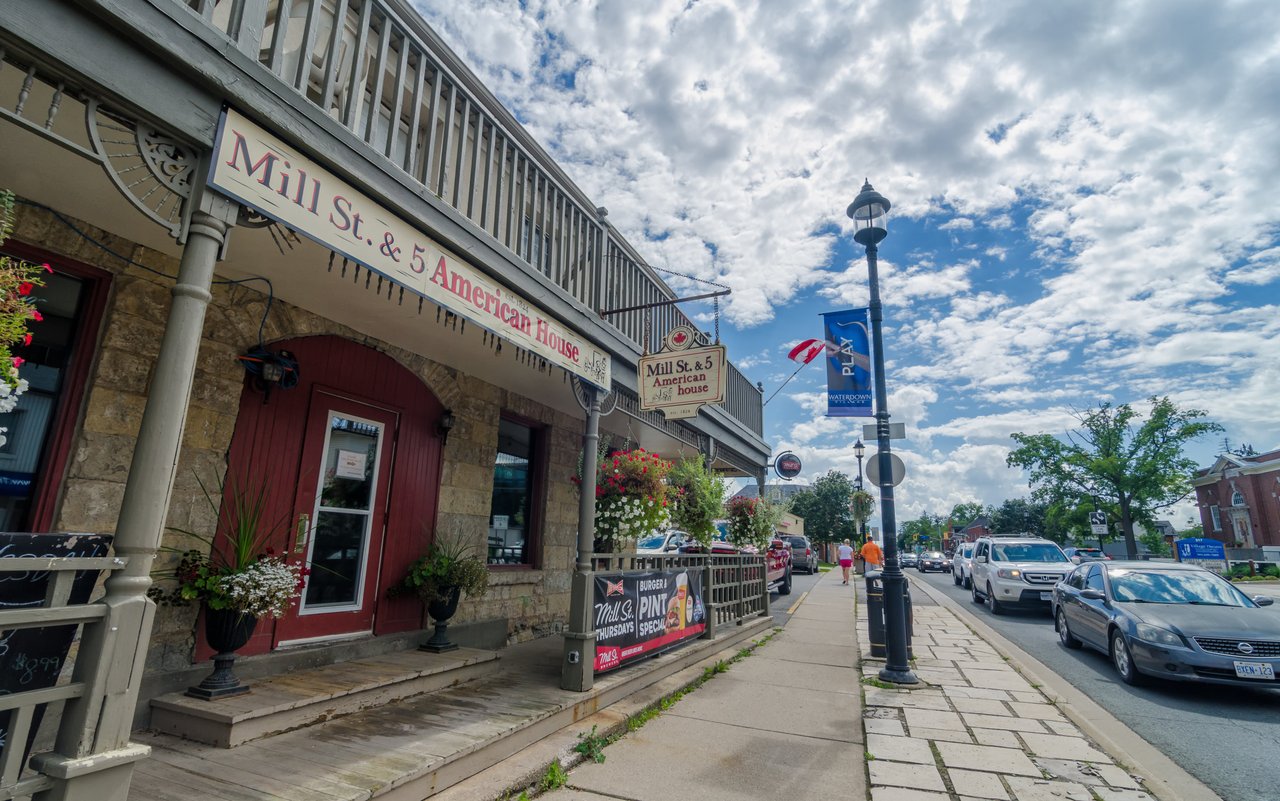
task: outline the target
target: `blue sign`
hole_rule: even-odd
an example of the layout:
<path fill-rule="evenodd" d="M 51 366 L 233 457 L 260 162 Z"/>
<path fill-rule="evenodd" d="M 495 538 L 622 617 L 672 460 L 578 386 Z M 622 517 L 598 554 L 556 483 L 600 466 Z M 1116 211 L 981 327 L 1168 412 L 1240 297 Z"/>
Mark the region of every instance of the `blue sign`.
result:
<path fill-rule="evenodd" d="M 827 416 L 852 417 L 872 417 L 870 345 L 867 307 L 824 314 L 824 337 L 827 345 L 828 403 Z"/>
<path fill-rule="evenodd" d="M 1226 561 L 1225 546 L 1221 541 L 1207 538 L 1189 538 L 1174 541 L 1179 560 L 1207 560 Z"/>

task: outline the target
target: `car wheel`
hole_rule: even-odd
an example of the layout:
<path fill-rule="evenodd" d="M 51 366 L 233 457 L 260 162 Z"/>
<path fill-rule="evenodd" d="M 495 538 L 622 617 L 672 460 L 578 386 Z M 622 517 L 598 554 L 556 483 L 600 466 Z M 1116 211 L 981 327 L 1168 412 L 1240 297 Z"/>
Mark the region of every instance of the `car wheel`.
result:
<path fill-rule="evenodd" d="M 961 583 L 961 578 L 959 573 L 953 571 L 953 582 L 955 586 L 960 586 L 962 582 Z"/>
<path fill-rule="evenodd" d="M 792 586 L 792 573 L 789 568 L 785 573 L 783 581 L 779 586 L 779 595 L 787 595 L 791 594 Z"/>
<path fill-rule="evenodd" d="M 1055 622 L 1055 628 L 1058 633 L 1061 645 L 1069 649 L 1079 649 L 1083 643 L 1070 632 L 1065 613 L 1062 609 L 1058 609 Z"/>
<path fill-rule="evenodd" d="M 1129 647 L 1122 633 L 1117 629 L 1112 632 L 1110 649 L 1113 664 L 1121 678 L 1125 683 L 1131 686 L 1139 686 L 1145 683 L 1145 676 L 1139 671 L 1134 663 Z"/>
<path fill-rule="evenodd" d="M 972 588 L 972 576 L 962 572 L 962 579 L 961 583 L 964 588 Z"/>
<path fill-rule="evenodd" d="M 977 604 L 983 603 L 983 598 L 979 593 L 976 584 L 970 582 L 969 586 L 971 593 L 971 599 L 972 603 Z"/>
<path fill-rule="evenodd" d="M 993 615 L 1002 615 L 1006 610 L 1004 606 L 997 599 L 990 584 L 988 582 L 986 590 L 986 594 L 989 601 L 990 610 Z"/>

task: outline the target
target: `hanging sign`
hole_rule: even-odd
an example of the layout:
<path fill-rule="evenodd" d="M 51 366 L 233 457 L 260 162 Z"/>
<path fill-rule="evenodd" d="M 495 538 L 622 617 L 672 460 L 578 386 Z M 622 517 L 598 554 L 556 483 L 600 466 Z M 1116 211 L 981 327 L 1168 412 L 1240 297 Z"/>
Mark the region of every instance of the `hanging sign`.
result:
<path fill-rule="evenodd" d="M 724 345 L 710 346 L 663 352 L 639 357 L 640 408 L 644 410 L 661 409 L 668 419 L 695 417 L 702 404 L 723 402 L 727 370 L 727 360 Z"/>
<path fill-rule="evenodd" d="M 828 405 L 827 416 L 852 417 L 872 417 L 872 407 L 870 356 L 870 342 L 868 324 L 868 308 L 859 308 L 824 314 L 824 335 L 827 343 Z"/>
<path fill-rule="evenodd" d="M 610 356 L 518 293 L 481 272 L 310 159 L 236 111 L 226 107 L 220 121 L 209 178 L 210 184 L 221 192 L 418 295 L 453 312 L 601 388 L 610 388 Z"/>
<path fill-rule="evenodd" d="M 593 667 L 596 673 L 606 671 L 701 635 L 706 627 L 706 611 L 702 594 L 702 570 L 698 569 L 618 574 L 594 574 L 593 620 L 596 642 Z"/>
<path fill-rule="evenodd" d="M 792 479 L 799 475 L 802 469 L 802 463 L 799 457 L 792 452 L 788 451 L 779 455 L 775 461 L 775 470 L 780 478 L 787 480 Z"/>

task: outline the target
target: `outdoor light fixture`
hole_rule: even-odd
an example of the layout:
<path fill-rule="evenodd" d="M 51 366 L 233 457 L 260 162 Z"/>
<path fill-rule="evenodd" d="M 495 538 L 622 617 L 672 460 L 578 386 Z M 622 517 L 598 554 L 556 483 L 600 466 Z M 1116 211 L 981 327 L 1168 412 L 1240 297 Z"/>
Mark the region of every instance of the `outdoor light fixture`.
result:
<path fill-rule="evenodd" d="M 860 438 L 855 442 L 854 451 L 856 457 L 859 461 L 860 475 L 861 477 L 861 460 L 863 459 L 865 452 L 865 447 Z"/>
<path fill-rule="evenodd" d="M 261 345 L 252 348 L 244 354 L 237 357 L 255 389 L 262 392 L 264 405 L 268 400 L 271 392 L 274 388 L 289 389 L 297 386 L 300 377 L 297 359 L 292 352 L 286 350 L 272 351 Z"/>
<path fill-rule="evenodd" d="M 456 423 L 455 417 L 450 409 L 446 409 L 443 413 L 437 425 L 437 432 L 440 437 L 442 447 L 446 445 L 449 433 L 454 427 Z"/>
<path fill-rule="evenodd" d="M 878 677 L 882 680 L 900 684 L 917 684 L 918 680 L 912 672 L 908 660 L 908 640 L 904 594 L 906 581 L 900 564 L 893 493 L 889 416 L 887 405 L 887 386 L 884 373 L 883 312 L 878 283 L 877 245 L 887 236 L 887 216 L 892 204 L 872 188 L 868 179 L 846 211 L 855 224 L 854 240 L 865 247 L 868 266 L 869 314 L 873 364 L 875 412 L 878 445 L 877 460 L 885 567 L 883 572 L 886 662 Z M 855 454 L 860 455 L 861 440 L 855 446 Z"/>

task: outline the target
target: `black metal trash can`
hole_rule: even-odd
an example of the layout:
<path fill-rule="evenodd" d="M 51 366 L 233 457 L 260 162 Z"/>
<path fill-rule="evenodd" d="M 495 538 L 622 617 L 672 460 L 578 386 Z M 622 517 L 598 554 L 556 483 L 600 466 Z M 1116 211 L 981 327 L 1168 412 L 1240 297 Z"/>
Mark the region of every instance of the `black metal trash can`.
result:
<path fill-rule="evenodd" d="M 884 598 L 884 585 L 882 579 L 883 571 L 869 571 L 865 574 L 866 584 L 866 600 L 868 612 L 868 622 L 871 657 L 876 658 L 887 658 Z M 906 622 L 907 650 L 908 658 L 913 658 L 911 642 L 912 638 L 912 609 L 908 583 L 904 575 L 903 586 L 903 599 Z"/>

